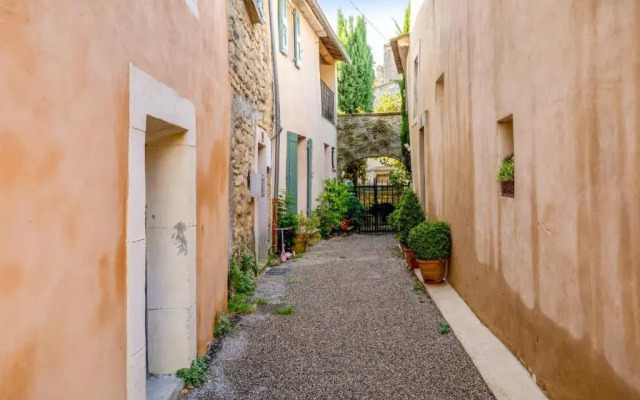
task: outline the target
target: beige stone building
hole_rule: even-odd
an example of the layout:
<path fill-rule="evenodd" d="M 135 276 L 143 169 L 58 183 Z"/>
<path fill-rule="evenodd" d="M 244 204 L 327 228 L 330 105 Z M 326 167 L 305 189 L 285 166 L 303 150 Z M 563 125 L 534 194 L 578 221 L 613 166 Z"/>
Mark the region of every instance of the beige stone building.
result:
<path fill-rule="evenodd" d="M 26 0 L 0 2 L 0 181 L 0 375 L 0 398 L 28 400 L 66 399 L 143 400 L 155 374 L 173 374 L 206 350 L 211 340 L 216 313 L 226 308 L 227 286 L 229 203 L 229 166 L 231 97 L 226 1 L 179 0 L 158 2 L 125 0 L 61 2 Z"/>
<path fill-rule="evenodd" d="M 509 347 L 535 377 L 541 388 L 553 399 L 639 399 L 640 395 L 640 131 L 640 3 L 634 0 L 498 1 L 413 1 L 412 33 L 392 41 L 400 69 L 406 73 L 411 130 L 413 181 L 430 219 L 443 219 L 452 225 L 453 251 L 447 278 L 483 322 Z M 515 197 L 501 197 L 497 179 L 498 163 L 508 153 L 515 153 Z"/>
<path fill-rule="evenodd" d="M 277 54 L 274 60 L 277 70 L 276 99 L 276 133 L 274 143 L 274 192 L 287 191 L 292 195 L 298 212 L 308 213 L 315 208 L 317 197 L 323 189 L 323 180 L 336 176 L 337 162 L 337 133 L 336 128 L 337 106 L 337 75 L 336 62 L 341 61 L 350 62 L 349 57 L 331 27 L 316 0 L 272 0 L 271 20 L 277 23 L 277 29 L 273 29 L 272 39 L 277 45 Z"/>
<path fill-rule="evenodd" d="M 231 81 L 233 92 L 233 100 L 231 128 L 231 189 L 230 206 L 232 213 L 229 236 L 232 240 L 231 253 L 236 256 L 245 251 L 255 252 L 259 260 L 266 260 L 271 239 L 270 231 L 271 221 L 271 190 L 272 148 L 271 143 L 274 133 L 274 100 L 273 79 L 274 73 L 272 60 L 271 21 L 268 1 L 228 0 L 228 18 Z"/>

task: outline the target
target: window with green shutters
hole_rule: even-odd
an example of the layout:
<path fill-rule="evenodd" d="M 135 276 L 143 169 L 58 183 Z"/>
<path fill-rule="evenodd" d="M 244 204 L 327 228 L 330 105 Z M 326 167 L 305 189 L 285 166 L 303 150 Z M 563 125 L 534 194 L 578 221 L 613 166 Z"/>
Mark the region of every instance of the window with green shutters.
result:
<path fill-rule="evenodd" d="M 301 33 L 300 12 L 295 8 L 293 14 L 294 22 L 294 61 L 297 68 L 301 68 L 302 62 L 302 49 L 301 42 L 302 42 Z"/>
<path fill-rule="evenodd" d="M 288 29 L 287 6 L 287 0 L 279 0 L 279 19 L 279 38 L 280 50 L 283 54 L 288 55 Z"/>

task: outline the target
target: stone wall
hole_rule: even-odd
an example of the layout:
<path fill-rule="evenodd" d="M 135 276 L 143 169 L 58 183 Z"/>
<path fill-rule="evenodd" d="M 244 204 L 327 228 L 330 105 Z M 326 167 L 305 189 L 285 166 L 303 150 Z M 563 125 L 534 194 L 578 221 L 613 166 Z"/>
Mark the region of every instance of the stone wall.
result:
<path fill-rule="evenodd" d="M 245 249 L 255 250 L 254 232 L 255 210 L 255 200 L 251 198 L 249 190 L 249 175 L 255 171 L 256 147 L 256 133 L 259 128 L 266 132 L 266 141 L 270 140 L 273 130 L 273 77 L 270 26 L 268 7 L 266 1 L 263 9 L 264 23 L 252 23 L 244 0 L 228 0 L 229 53 L 233 99 L 231 135 L 231 180 L 230 203 L 232 216 L 230 234 L 232 254 L 236 256 Z M 266 197 L 270 198 L 269 189 Z M 269 175 L 266 182 L 270 182 Z"/>
<path fill-rule="evenodd" d="M 402 156 L 401 152 L 400 135 L 402 124 L 402 113 L 381 113 L 377 114 L 338 115 L 338 170 L 342 171 L 350 162 L 371 157 L 391 157 L 400 160 Z"/>

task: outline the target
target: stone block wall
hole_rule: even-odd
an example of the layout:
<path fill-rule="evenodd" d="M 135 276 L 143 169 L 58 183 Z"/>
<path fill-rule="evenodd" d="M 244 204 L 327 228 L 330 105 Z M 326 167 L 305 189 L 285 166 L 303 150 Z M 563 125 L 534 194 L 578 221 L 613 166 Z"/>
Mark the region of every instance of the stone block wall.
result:
<path fill-rule="evenodd" d="M 245 0 L 228 0 L 228 18 L 230 69 L 233 97 L 231 133 L 231 174 L 230 203 L 232 216 L 230 237 L 233 256 L 237 256 L 246 249 L 255 250 L 254 238 L 255 200 L 251 198 L 249 188 L 249 175 L 255 171 L 256 149 L 256 134 L 259 128 L 267 132 L 265 141 L 269 141 L 273 133 L 273 78 L 270 25 L 268 7 L 268 3 L 264 2 L 264 23 L 252 23 Z M 268 189 L 267 198 L 271 197 Z M 269 175 L 266 182 L 270 182 Z"/>

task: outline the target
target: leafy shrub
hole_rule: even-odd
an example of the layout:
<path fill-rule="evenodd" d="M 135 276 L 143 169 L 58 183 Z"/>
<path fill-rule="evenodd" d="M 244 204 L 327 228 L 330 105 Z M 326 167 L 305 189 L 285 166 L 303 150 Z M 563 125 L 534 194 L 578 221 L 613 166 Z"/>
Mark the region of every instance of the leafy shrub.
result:
<path fill-rule="evenodd" d="M 500 165 L 497 177 L 499 181 L 503 182 L 506 181 L 514 181 L 514 154 L 511 154 L 503 159 Z"/>
<path fill-rule="evenodd" d="M 259 268 L 256 262 L 255 257 L 253 253 L 249 251 L 244 251 L 241 257 L 240 270 L 245 273 L 252 272 L 256 277 L 259 272 Z"/>
<path fill-rule="evenodd" d="M 228 302 L 228 312 L 232 314 L 252 314 L 255 310 L 254 305 L 247 302 L 245 295 L 241 294 L 237 294 L 231 298 Z"/>
<path fill-rule="evenodd" d="M 400 203 L 399 211 L 396 218 L 397 235 L 399 240 L 403 245 L 407 246 L 410 231 L 419 224 L 425 221 L 426 217 L 424 212 L 421 207 L 418 197 L 412 189 L 407 189 L 403 194 Z"/>
<path fill-rule="evenodd" d="M 450 230 L 449 226 L 445 222 L 437 221 L 435 222 L 423 222 L 411 230 L 408 240 L 409 246 L 419 260 L 439 260 L 448 258 L 450 254 L 451 243 Z"/>
<path fill-rule="evenodd" d="M 310 217 L 306 217 L 303 213 L 298 214 L 297 216 L 295 234 L 300 235 L 310 235 L 314 234 L 320 225 L 320 219 L 315 211 Z"/>
<path fill-rule="evenodd" d="M 345 218 L 351 221 L 353 225 L 357 227 L 364 224 L 364 219 L 366 211 L 365 207 L 355 195 L 351 194 L 345 199 L 346 203 L 347 211 L 345 214 Z"/>
<path fill-rule="evenodd" d="M 204 355 L 199 356 L 194 360 L 189 368 L 182 368 L 176 372 L 176 376 L 184 381 L 186 387 L 199 387 L 205 382 L 205 378 L 208 367 L 210 360 L 208 355 L 204 354 Z"/>
<path fill-rule="evenodd" d="M 231 294 L 245 294 L 252 295 L 256 287 L 256 283 L 254 278 L 247 272 L 243 272 L 236 260 L 232 260 L 229 272 L 229 290 Z"/>
<path fill-rule="evenodd" d="M 345 184 L 341 184 L 336 178 L 325 181 L 325 187 L 323 192 L 318 198 L 319 205 L 317 209 L 317 213 L 320 221 L 320 229 L 323 237 L 329 236 L 332 228 L 337 229 L 341 226 L 341 221 L 345 216 L 348 210 L 347 203 L 349 197 L 352 196 L 348 190 L 348 188 Z"/>
<path fill-rule="evenodd" d="M 220 338 L 230 331 L 232 327 L 232 324 L 228 316 L 224 315 L 220 316 L 218 316 L 215 326 L 214 331 L 214 337 L 216 338 Z"/>
<path fill-rule="evenodd" d="M 289 192 L 281 192 L 278 199 L 277 209 L 278 221 L 278 228 L 289 228 L 293 226 L 294 230 L 284 231 L 284 240 L 287 248 L 291 248 L 295 234 L 295 229 L 297 228 L 298 220 L 298 215 L 295 209 L 295 205 L 292 197 Z M 280 232 L 278 232 L 279 237 L 278 240 L 280 240 Z"/>

